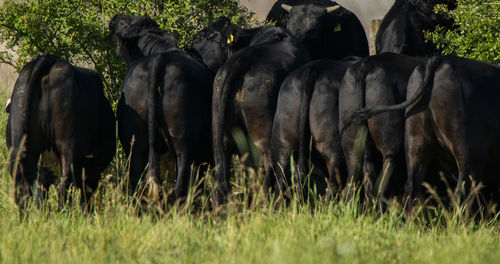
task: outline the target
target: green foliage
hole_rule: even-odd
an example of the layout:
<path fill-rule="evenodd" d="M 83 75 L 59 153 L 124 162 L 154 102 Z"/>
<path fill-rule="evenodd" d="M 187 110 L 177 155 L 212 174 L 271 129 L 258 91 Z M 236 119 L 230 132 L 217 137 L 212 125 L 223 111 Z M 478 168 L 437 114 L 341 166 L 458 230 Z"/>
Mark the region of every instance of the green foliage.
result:
<path fill-rule="evenodd" d="M 458 0 L 458 7 L 454 10 L 449 10 L 443 5 L 439 5 L 435 8 L 438 13 L 445 15 L 452 19 L 455 23 L 457 27 L 452 30 L 445 30 L 442 26 L 429 34 L 429 39 L 434 43 L 442 50 L 444 54 L 452 54 L 460 56 L 493 63 L 500 64 L 500 2 L 497 0 Z"/>
<path fill-rule="evenodd" d="M 178 36 L 181 48 L 188 46 L 192 37 L 196 32 L 212 22 L 221 15 L 232 17 L 233 21 L 246 25 L 252 22 L 253 14 L 239 4 L 237 0 L 82 0 L 65 1 L 55 0 L 38 0 L 16 1 L 8 0 L 0 6 L 0 40 L 8 50 L 0 53 L 0 61 L 14 66 L 18 71 L 30 60 L 39 55 L 47 53 L 57 55 L 71 62 L 93 68 L 99 73 L 105 84 L 106 94 L 112 101 L 116 102 L 127 65 L 116 54 L 114 40 L 108 29 L 107 23 L 114 15 L 120 13 L 132 15 L 148 15 L 154 19 L 160 24 L 161 28 Z"/>

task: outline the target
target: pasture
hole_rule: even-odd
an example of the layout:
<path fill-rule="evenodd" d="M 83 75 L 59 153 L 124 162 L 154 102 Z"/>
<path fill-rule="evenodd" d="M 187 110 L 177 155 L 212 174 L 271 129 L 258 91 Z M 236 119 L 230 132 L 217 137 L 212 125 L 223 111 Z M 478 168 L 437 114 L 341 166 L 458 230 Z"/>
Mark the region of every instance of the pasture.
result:
<path fill-rule="evenodd" d="M 278 207 L 264 199 L 257 186 L 262 174 L 235 162 L 236 179 L 231 201 L 223 212 L 213 212 L 209 207 L 209 193 L 202 193 L 192 206 L 182 209 L 169 205 L 161 212 L 144 212 L 139 215 L 120 188 L 126 167 L 126 159 L 118 155 L 108 169 L 95 196 L 96 202 L 95 211 L 87 215 L 83 214 L 76 203 L 67 205 L 62 211 L 57 212 L 57 198 L 55 188 L 51 188 L 47 207 L 42 209 L 28 209 L 24 218 L 20 217 L 13 195 L 13 183 L 7 169 L 8 153 L 3 140 L 0 155 L 0 263 L 238 263 L 453 263 L 496 263 L 500 257 L 500 226 L 495 218 L 486 220 L 464 217 L 463 213 L 445 211 L 441 208 L 427 209 L 412 220 L 408 220 L 400 207 L 394 206 L 385 214 L 380 216 L 376 209 L 363 209 L 355 202 L 341 202 L 327 203 L 319 201 L 313 205 L 306 205 L 293 199 L 288 207 Z M 6 112 L 0 111 L 0 138 L 5 139 Z M 0 102 L 4 103 L 8 97 L 7 87 L 11 87 L 12 83 L 2 83 Z M 209 187 L 212 181 L 210 172 L 206 182 Z M 167 183 L 164 187 L 169 191 L 173 188 Z M 246 203 L 251 198 L 253 203 Z"/>

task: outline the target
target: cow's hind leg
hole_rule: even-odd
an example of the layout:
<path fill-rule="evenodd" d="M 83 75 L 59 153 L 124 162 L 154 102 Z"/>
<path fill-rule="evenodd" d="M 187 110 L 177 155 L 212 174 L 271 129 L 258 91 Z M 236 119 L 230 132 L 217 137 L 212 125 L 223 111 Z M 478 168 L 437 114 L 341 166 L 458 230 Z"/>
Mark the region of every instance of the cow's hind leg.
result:
<path fill-rule="evenodd" d="M 373 142 L 368 142 L 365 147 L 363 155 L 362 164 L 362 173 L 361 186 L 362 194 L 360 198 L 362 198 L 361 202 L 364 202 L 366 206 L 370 205 L 373 197 L 373 192 L 374 184 L 376 176 L 375 177 L 377 169 L 375 165 L 376 161 L 375 159 L 378 152 L 376 148 L 373 144 Z"/>
<path fill-rule="evenodd" d="M 342 185 L 341 169 L 342 163 L 342 154 L 338 146 L 334 142 L 327 139 L 325 140 L 321 139 L 321 141 L 316 141 L 316 148 L 321 155 L 324 159 L 327 167 L 328 173 L 328 177 L 327 181 L 329 192 L 328 190 L 328 195 L 330 199 L 335 197 Z"/>
<path fill-rule="evenodd" d="M 189 151 L 183 150 L 179 151 L 178 147 L 176 149 L 177 155 L 176 159 L 177 167 L 177 178 L 175 188 L 175 193 L 177 201 L 180 205 L 184 203 L 189 193 L 190 186 L 194 185 L 193 184 L 193 180 L 191 168 L 192 163 L 194 162 L 190 156 Z"/>
<path fill-rule="evenodd" d="M 267 194 L 275 185 L 275 190 L 274 190 L 277 194 L 286 192 L 287 186 L 291 185 L 290 170 L 290 153 L 292 152 L 292 148 L 284 147 L 276 151 L 277 156 L 274 162 L 273 170 L 268 173 L 266 170 L 266 177 L 264 183 L 264 190 Z"/>
<path fill-rule="evenodd" d="M 273 167 L 269 170 L 266 169 L 266 174 L 264 181 L 263 189 L 266 194 L 275 186 L 275 192 L 282 194 L 290 183 L 290 155 L 293 151 L 293 149 L 297 140 L 297 135 L 293 134 L 291 130 L 281 129 L 282 125 L 275 122 L 273 130 L 271 156 L 270 162 Z M 264 155 L 265 160 L 269 155 Z"/>
<path fill-rule="evenodd" d="M 118 135 L 128 160 L 128 172 L 125 179 L 121 179 L 124 181 L 124 185 L 128 187 L 128 191 L 131 195 L 139 193 L 139 184 L 141 181 L 146 168 L 148 155 L 148 138 L 146 126 L 144 122 L 132 108 L 126 104 L 123 97 L 121 97 L 117 109 Z"/>
<path fill-rule="evenodd" d="M 487 150 L 482 147 L 487 145 L 483 142 L 476 142 L 462 145 L 460 144 L 454 145 L 452 153 L 455 158 L 458 170 L 457 184 L 454 193 L 454 198 L 457 203 L 465 201 L 461 198 L 469 198 L 465 195 L 478 195 L 471 189 L 473 180 L 475 186 L 477 186 L 482 180 Z"/>
<path fill-rule="evenodd" d="M 291 183 L 290 160 L 291 153 L 298 147 L 300 133 L 310 134 L 300 130 L 300 111 L 296 110 L 301 108 L 301 102 L 292 91 L 286 85 L 279 99 L 276 114 L 273 120 L 271 136 L 270 161 L 272 168 L 266 171 L 266 176 L 264 180 L 264 191 L 268 192 L 274 185 L 276 193 L 283 193 Z M 299 170 L 295 174 L 303 174 L 305 170 L 305 160 L 300 160 L 298 165 Z M 300 159 L 300 153 L 294 153 L 298 156 L 294 158 Z M 264 158 L 268 157 L 265 150 Z M 303 115 L 303 122 L 307 122 Z M 303 157 L 308 154 L 303 153 Z M 306 135 L 301 136 L 306 137 Z"/>
<path fill-rule="evenodd" d="M 325 158 L 326 164 L 328 171 L 328 179 L 327 181 L 329 190 L 328 194 L 330 199 L 334 198 L 338 192 L 342 185 L 341 170 L 341 163 L 342 165 L 341 159 L 337 153 L 327 153 L 322 155 Z"/>
<path fill-rule="evenodd" d="M 50 168 L 46 166 L 39 165 L 38 168 L 38 174 L 39 174 L 36 185 L 36 189 L 35 190 L 36 192 L 34 196 L 36 197 L 37 206 L 42 206 L 43 202 L 47 201 L 48 197 L 48 191 L 50 187 L 50 185 L 54 184 L 56 177 L 54 171 Z"/>
<path fill-rule="evenodd" d="M 359 187 L 359 179 L 362 173 L 364 166 L 363 158 L 365 154 L 366 150 L 367 134 L 367 130 L 366 126 L 362 125 L 356 130 L 356 137 L 354 138 L 345 134 L 342 137 L 342 145 L 346 158 L 346 163 L 348 172 L 348 176 L 344 190 L 344 196 L 348 199 L 353 198 L 356 187 Z"/>
<path fill-rule="evenodd" d="M 129 165 L 128 176 L 126 180 L 126 184 L 128 185 L 128 190 L 132 193 L 130 194 L 135 194 L 142 195 L 142 190 L 139 186 L 139 184 L 142 180 L 144 175 L 147 164 L 147 146 L 145 142 L 141 142 L 133 145 L 132 149 L 131 149 Z"/>
<path fill-rule="evenodd" d="M 392 156 L 388 156 L 383 158 L 383 165 L 379 180 L 378 181 L 377 192 L 376 194 L 378 202 L 379 209 L 381 210 L 384 208 L 384 204 L 388 202 L 386 197 L 385 196 L 386 190 L 392 175 L 393 175 L 394 169 L 395 165 L 396 166 L 395 160 Z"/>
<path fill-rule="evenodd" d="M 287 172 L 287 168 L 289 168 L 289 164 L 286 163 L 286 161 L 280 160 L 277 164 L 273 164 L 272 155 L 270 150 L 266 148 L 266 150 L 262 152 L 262 156 L 265 172 L 263 188 L 264 193 L 268 195 L 274 191 L 277 195 L 285 193 L 286 187 L 288 183 L 286 179 Z M 280 176 L 274 176 L 278 174 Z"/>
<path fill-rule="evenodd" d="M 416 116 L 408 119 L 406 126 L 405 149 L 407 168 L 407 180 L 405 186 L 405 193 L 406 211 L 410 213 L 412 212 L 413 206 L 415 199 L 421 196 L 423 192 L 422 187 L 422 182 L 430 164 L 432 152 L 433 150 L 429 147 L 432 143 L 426 142 L 425 138 L 424 131 L 420 130 L 423 126 L 418 125 L 420 117 Z"/>
<path fill-rule="evenodd" d="M 87 213 L 93 211 L 93 194 L 97 189 L 98 185 L 98 181 L 100 177 L 100 173 L 96 169 L 92 167 L 85 167 L 81 172 L 81 177 L 74 178 L 77 185 L 81 192 L 80 201 L 80 206 L 82 211 Z M 77 175 L 77 173 L 74 174 Z"/>
<path fill-rule="evenodd" d="M 272 128 L 273 124 L 273 114 L 267 109 L 259 109 L 258 111 L 252 108 L 250 109 L 244 109 L 244 118 L 246 122 L 246 126 L 250 137 L 262 154 L 262 158 L 265 171 L 265 181 L 264 188 L 268 188 L 263 191 L 267 192 L 272 185 L 273 167 L 271 149 Z M 265 104 L 264 108 L 268 108 L 269 106 Z"/>

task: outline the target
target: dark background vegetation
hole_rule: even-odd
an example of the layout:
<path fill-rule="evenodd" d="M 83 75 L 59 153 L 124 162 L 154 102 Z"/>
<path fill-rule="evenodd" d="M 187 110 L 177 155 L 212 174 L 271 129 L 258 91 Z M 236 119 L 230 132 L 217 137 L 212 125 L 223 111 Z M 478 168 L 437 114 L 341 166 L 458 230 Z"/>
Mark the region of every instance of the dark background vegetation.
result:
<path fill-rule="evenodd" d="M 0 7 L 0 40 L 5 46 L 6 50 L 0 52 L 0 61 L 11 65 L 19 71 L 26 63 L 38 55 L 49 53 L 62 57 L 70 62 L 94 68 L 100 75 L 104 82 L 107 96 L 113 102 L 117 101 L 122 81 L 125 75 L 126 67 L 122 59 L 115 54 L 116 46 L 111 34 L 108 29 L 108 22 L 115 14 L 148 15 L 158 22 L 161 28 L 168 32 L 175 34 L 179 38 L 179 47 L 187 47 L 195 33 L 204 27 L 214 22 L 217 17 L 224 15 L 232 18 L 233 22 L 248 25 L 253 22 L 251 13 L 236 1 L 232 0 L 172 0 L 168 1 L 152 0 L 76 0 L 70 1 L 46 0 L 12 1 L 7 0 Z"/>
<path fill-rule="evenodd" d="M 250 11 L 239 4 L 237 0 L 78 0 L 69 1 L 49 0 L 38 0 L 16 1 L 7 0 L 0 7 L 0 41 L 7 49 L 0 52 L 0 61 L 11 65 L 19 71 L 25 63 L 37 56 L 46 53 L 55 54 L 69 61 L 94 68 L 101 76 L 105 84 L 106 94 L 111 101 L 116 102 L 126 68 L 123 60 L 116 55 L 114 41 L 106 26 L 113 15 L 120 13 L 127 14 L 148 15 L 157 21 L 163 29 L 178 36 L 180 47 L 189 47 L 193 34 L 213 22 L 218 16 L 225 15 L 231 17 L 233 22 L 248 26 L 257 24 L 256 19 Z M 460 0 L 457 10 L 450 11 L 443 7 L 435 8 L 440 12 L 451 17 L 457 24 L 457 29 L 449 31 L 439 28 L 434 32 L 428 32 L 429 39 L 447 54 L 453 54 L 494 63 L 500 63 L 500 3 L 496 0 Z"/>

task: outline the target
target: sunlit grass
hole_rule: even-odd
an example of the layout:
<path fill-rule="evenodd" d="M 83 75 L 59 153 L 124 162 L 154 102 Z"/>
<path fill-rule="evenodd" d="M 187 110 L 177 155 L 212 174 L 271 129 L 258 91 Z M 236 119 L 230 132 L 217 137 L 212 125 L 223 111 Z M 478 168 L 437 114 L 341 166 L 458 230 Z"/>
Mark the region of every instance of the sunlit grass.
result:
<path fill-rule="evenodd" d="M 122 184 L 126 176 L 126 157 L 119 155 L 105 173 L 99 189 L 95 196 L 95 210 L 87 215 L 81 212 L 77 204 L 70 204 L 62 211 L 58 212 L 55 188 L 51 188 L 47 206 L 41 209 L 30 208 L 22 220 L 14 202 L 12 181 L 7 169 L 8 152 L 3 142 L 0 146 L 0 262 L 6 263 L 252 263 L 496 263 L 500 258 L 500 226 L 495 218 L 484 219 L 464 218 L 462 212 L 438 208 L 430 209 L 409 220 L 401 207 L 395 205 L 382 215 L 373 207 L 365 208 L 354 201 L 341 201 L 327 203 L 319 199 L 314 203 L 304 203 L 294 196 L 287 206 L 282 203 L 270 201 L 263 196 L 260 186 L 262 171 L 247 166 L 238 158 L 234 163 L 234 189 L 229 203 L 224 209 L 214 211 L 209 203 L 210 191 L 213 182 L 211 171 L 205 177 L 202 190 L 194 199 L 188 199 L 188 208 L 180 208 L 167 201 L 160 210 L 139 210 L 128 197 Z M 7 115 L 1 110 L 0 119 L 0 138 L 4 142 Z M 0 102 L 4 102 L 9 94 L 1 89 Z M 165 187 L 167 194 L 173 188 L 167 183 Z"/>

